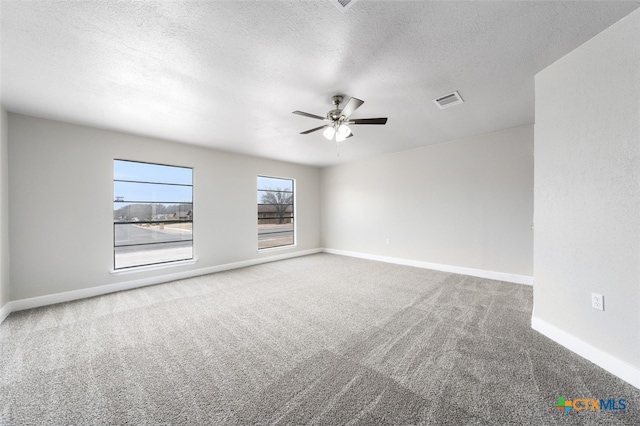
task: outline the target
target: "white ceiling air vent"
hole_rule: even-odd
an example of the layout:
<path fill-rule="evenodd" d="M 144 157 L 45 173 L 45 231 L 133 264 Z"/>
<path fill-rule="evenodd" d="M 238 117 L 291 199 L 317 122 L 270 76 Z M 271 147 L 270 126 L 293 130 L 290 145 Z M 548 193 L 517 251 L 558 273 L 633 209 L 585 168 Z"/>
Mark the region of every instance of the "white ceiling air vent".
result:
<path fill-rule="evenodd" d="M 356 1 L 357 0 L 330 0 L 330 2 L 334 4 L 340 11 L 344 12 L 350 8 Z"/>
<path fill-rule="evenodd" d="M 441 109 L 447 108 L 464 102 L 460 95 L 457 91 L 453 92 L 438 98 L 434 99 L 434 101 L 438 106 Z"/>

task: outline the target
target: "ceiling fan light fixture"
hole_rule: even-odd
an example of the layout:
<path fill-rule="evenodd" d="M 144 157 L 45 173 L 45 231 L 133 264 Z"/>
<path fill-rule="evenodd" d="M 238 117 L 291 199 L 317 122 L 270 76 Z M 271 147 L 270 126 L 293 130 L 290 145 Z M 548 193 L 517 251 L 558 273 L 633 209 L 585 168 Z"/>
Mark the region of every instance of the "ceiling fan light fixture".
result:
<path fill-rule="evenodd" d="M 351 129 L 345 124 L 342 124 L 338 127 L 337 132 L 337 138 L 339 135 L 342 139 L 343 140 L 347 138 L 351 133 Z"/>
<path fill-rule="evenodd" d="M 336 142 L 344 142 L 342 141 L 346 140 L 347 136 L 345 136 L 338 132 L 337 134 L 336 132 Z"/>
<path fill-rule="evenodd" d="M 323 132 L 324 137 L 329 140 L 333 139 L 333 138 L 336 133 L 336 131 L 334 127 L 330 126 L 328 126 Z"/>

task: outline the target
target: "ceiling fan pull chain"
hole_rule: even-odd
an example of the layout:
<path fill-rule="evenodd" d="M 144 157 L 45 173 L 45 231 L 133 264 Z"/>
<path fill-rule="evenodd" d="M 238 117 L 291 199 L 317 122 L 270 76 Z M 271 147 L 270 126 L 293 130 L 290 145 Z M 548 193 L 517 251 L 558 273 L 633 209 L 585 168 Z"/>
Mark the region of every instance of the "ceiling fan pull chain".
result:
<path fill-rule="evenodd" d="M 339 147 L 339 143 L 336 139 L 336 147 L 337 155 L 338 159 L 340 156 Z"/>

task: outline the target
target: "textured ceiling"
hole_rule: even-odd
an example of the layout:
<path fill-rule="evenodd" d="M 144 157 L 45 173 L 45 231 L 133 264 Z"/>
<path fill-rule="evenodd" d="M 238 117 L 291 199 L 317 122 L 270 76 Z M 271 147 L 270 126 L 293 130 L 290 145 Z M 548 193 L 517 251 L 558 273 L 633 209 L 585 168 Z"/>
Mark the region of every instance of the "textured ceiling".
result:
<path fill-rule="evenodd" d="M 101 1 L 2 1 L 2 103 L 9 111 L 206 146 L 223 150 L 319 166 L 393 152 L 534 122 L 534 74 L 640 6 L 640 1 L 426 2 L 359 0 L 344 14 L 328 0 L 308 1 L 147 1 L 125 2 Z M 335 94 L 358 97 L 366 102 L 352 117 L 390 117 L 387 126 L 353 126 L 354 137 L 341 144 L 339 159 L 335 148 L 320 132 L 302 136 L 298 133 L 323 123 L 290 113 L 297 109 L 324 116 L 331 107 L 330 97 Z M 432 99 L 458 89 L 466 103 L 443 110 L 438 109 Z"/>

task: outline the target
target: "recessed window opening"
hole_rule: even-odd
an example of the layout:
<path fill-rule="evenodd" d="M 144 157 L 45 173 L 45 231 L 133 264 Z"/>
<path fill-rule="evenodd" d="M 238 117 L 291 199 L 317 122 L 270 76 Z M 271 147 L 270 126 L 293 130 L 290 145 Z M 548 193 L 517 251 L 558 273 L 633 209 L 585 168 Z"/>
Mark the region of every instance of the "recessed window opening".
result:
<path fill-rule="evenodd" d="M 295 228 L 294 217 L 295 213 L 294 194 L 294 179 L 257 176 L 257 197 L 258 249 L 264 249 L 277 247 L 290 246 L 295 244 Z"/>
<path fill-rule="evenodd" d="M 115 159 L 114 164 L 113 200 L 114 270 L 193 259 L 193 172 L 191 168 Z"/>

